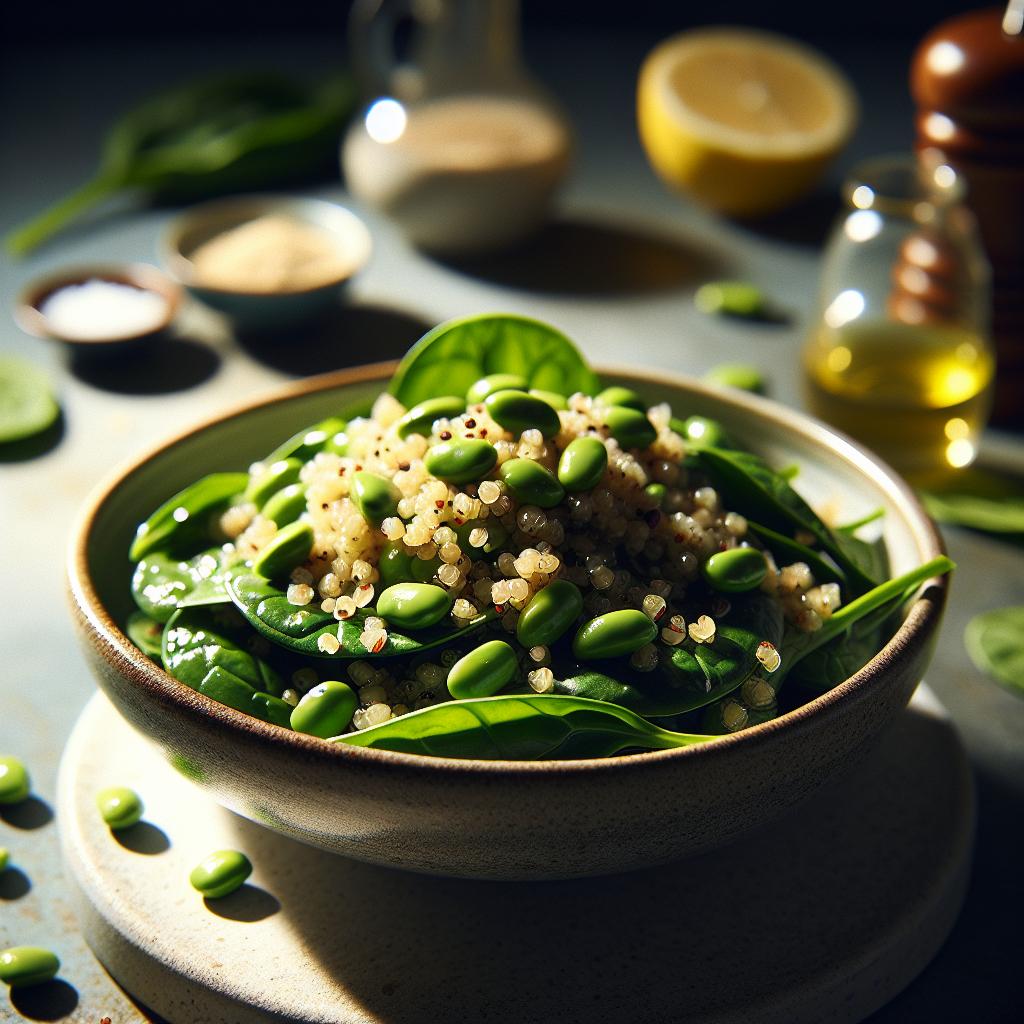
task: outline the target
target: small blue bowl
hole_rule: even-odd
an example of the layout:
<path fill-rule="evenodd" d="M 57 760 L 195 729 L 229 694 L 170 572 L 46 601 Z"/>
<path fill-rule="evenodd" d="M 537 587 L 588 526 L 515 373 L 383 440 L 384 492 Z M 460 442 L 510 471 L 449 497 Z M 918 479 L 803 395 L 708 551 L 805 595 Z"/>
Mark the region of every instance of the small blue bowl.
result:
<path fill-rule="evenodd" d="M 364 223 L 346 208 L 328 201 L 308 198 L 252 195 L 212 201 L 192 207 L 172 221 L 162 241 L 161 258 L 170 276 L 186 288 L 193 297 L 228 317 L 237 329 L 253 331 L 297 326 L 316 319 L 337 306 L 349 281 L 368 261 L 372 248 L 371 236 Z M 312 288 L 292 290 L 231 290 L 204 284 L 197 274 L 191 258 L 199 246 L 220 234 L 265 215 L 283 215 L 319 229 L 335 240 L 347 264 L 345 271 L 336 278 Z"/>

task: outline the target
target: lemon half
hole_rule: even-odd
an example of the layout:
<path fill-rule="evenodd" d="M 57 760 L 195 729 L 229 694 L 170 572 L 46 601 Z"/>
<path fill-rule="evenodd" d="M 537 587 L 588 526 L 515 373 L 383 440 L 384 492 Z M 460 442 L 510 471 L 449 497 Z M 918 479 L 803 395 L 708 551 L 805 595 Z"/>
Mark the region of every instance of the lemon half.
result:
<path fill-rule="evenodd" d="M 806 193 L 851 135 L 857 121 L 857 101 L 850 83 L 832 63 L 810 48 L 773 34 L 749 29 L 711 28 L 686 32 L 662 42 L 646 59 L 640 71 L 637 101 L 639 134 L 653 168 L 669 184 L 722 213 L 738 216 L 760 215 L 779 209 Z"/>

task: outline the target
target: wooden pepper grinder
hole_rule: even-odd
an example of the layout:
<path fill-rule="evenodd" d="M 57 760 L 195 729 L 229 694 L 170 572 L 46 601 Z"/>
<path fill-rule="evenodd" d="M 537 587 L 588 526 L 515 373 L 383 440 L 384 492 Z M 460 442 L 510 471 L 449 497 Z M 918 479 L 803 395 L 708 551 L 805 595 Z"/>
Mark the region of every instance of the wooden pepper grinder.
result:
<path fill-rule="evenodd" d="M 966 181 L 966 203 L 973 210 L 992 269 L 992 333 L 997 355 L 997 370 L 994 420 L 1005 425 L 1024 426 L 1024 0 L 1011 0 L 1006 7 L 970 12 L 941 23 L 925 38 L 914 55 L 911 70 L 911 92 L 918 109 L 916 124 L 918 153 L 933 149 Z"/>

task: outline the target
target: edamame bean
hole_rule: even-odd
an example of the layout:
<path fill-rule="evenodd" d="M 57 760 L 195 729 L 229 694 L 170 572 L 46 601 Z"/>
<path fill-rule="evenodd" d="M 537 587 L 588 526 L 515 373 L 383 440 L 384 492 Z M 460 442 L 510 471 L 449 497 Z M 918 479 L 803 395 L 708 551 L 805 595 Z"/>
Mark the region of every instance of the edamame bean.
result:
<path fill-rule="evenodd" d="M 607 406 L 618 406 L 631 408 L 646 414 L 647 407 L 640 395 L 631 389 L 623 386 L 610 386 L 595 396 L 594 402 Z"/>
<path fill-rule="evenodd" d="M 384 519 L 395 515 L 401 494 L 392 481 L 379 475 L 366 471 L 359 471 L 354 474 L 350 496 L 365 520 L 372 525 L 379 527 Z"/>
<path fill-rule="evenodd" d="M 600 615 L 586 622 L 576 634 L 572 646 L 574 654 L 581 659 L 601 659 L 627 655 L 654 641 L 658 632 L 656 624 L 643 612 L 636 609 L 623 609 Z"/>
<path fill-rule="evenodd" d="M 508 530 L 502 526 L 496 517 L 490 517 L 486 521 L 476 520 L 470 520 L 455 528 L 460 548 L 471 557 L 480 553 L 488 554 L 500 553 L 501 547 L 508 538 Z M 473 546 L 469 540 L 470 535 L 478 528 L 484 528 L 487 533 L 487 539 L 482 546 Z"/>
<path fill-rule="evenodd" d="M 413 574 L 413 561 L 421 561 L 408 553 L 402 543 L 389 542 L 384 548 L 378 564 L 381 582 L 385 588 L 397 583 L 411 581 L 415 578 Z"/>
<path fill-rule="evenodd" d="M 304 485 L 300 483 L 293 483 L 276 492 L 268 498 L 261 511 L 262 515 L 275 523 L 278 529 L 295 521 L 306 509 L 306 490 Z"/>
<path fill-rule="evenodd" d="M 440 622 L 448 613 L 453 599 L 443 588 L 425 583 L 400 583 L 389 587 L 380 594 L 376 605 L 377 614 L 389 623 L 402 628 L 413 629 L 425 628 Z"/>
<path fill-rule="evenodd" d="M 290 715 L 293 708 L 280 698 L 268 693 L 257 691 L 251 695 L 248 709 L 251 714 L 264 721 L 286 728 L 290 728 Z"/>
<path fill-rule="evenodd" d="M 658 482 L 653 482 L 645 486 L 644 491 L 645 495 L 660 508 L 664 500 L 667 493 L 667 486 Z"/>
<path fill-rule="evenodd" d="M 253 503 L 260 508 L 268 498 L 283 487 L 298 481 L 302 463 L 298 458 L 291 457 L 275 461 L 252 479 L 244 494 L 244 501 Z"/>
<path fill-rule="evenodd" d="M 755 286 L 747 282 L 735 281 L 718 281 L 707 283 L 698 288 L 694 296 L 694 303 L 700 311 L 709 314 L 716 314 L 740 317 L 757 317 L 763 315 L 765 302 L 763 293 Z"/>
<path fill-rule="evenodd" d="M 469 389 L 466 396 L 466 404 L 471 405 L 483 402 L 491 394 L 500 390 L 516 389 L 526 391 L 528 387 L 528 381 L 520 375 L 504 373 L 496 373 L 484 377 L 476 381 Z"/>
<path fill-rule="evenodd" d="M 51 951 L 41 947 L 25 946 L 16 946 L 0 951 L 0 980 L 12 988 L 25 987 L 44 983 L 53 979 L 60 970 L 60 959 Z"/>
<path fill-rule="evenodd" d="M 441 566 L 441 561 L 439 557 L 427 560 L 413 556 L 411 559 L 411 579 L 413 582 L 425 584 L 432 580 Z"/>
<path fill-rule="evenodd" d="M 5 847 L 0 846 L 0 873 L 2 873 L 7 867 L 10 861 L 10 857 L 9 850 Z"/>
<path fill-rule="evenodd" d="M 6 805 L 18 803 L 26 799 L 30 793 L 31 785 L 29 774 L 23 762 L 17 756 L 0 756 L 0 805 Z"/>
<path fill-rule="evenodd" d="M 220 850 L 210 854 L 193 869 L 190 875 L 190 884 L 208 899 L 220 898 L 237 890 L 251 874 L 252 866 L 248 858 L 240 852 L 233 850 Z"/>
<path fill-rule="evenodd" d="M 433 423 L 439 419 L 451 419 L 462 414 L 466 406 L 464 399 L 454 396 L 442 396 L 423 401 L 410 409 L 397 421 L 396 430 L 399 437 L 404 439 L 413 434 L 419 434 L 425 437 L 431 437 Z"/>
<path fill-rule="evenodd" d="M 308 461 L 321 451 L 331 451 L 337 454 L 345 454 L 338 450 L 337 440 L 339 436 L 347 443 L 347 438 L 344 432 L 347 426 L 346 421 L 337 417 L 330 417 L 295 434 L 271 453 L 264 461 L 269 464 L 288 457 L 297 458 L 302 464 Z"/>
<path fill-rule="evenodd" d="M 103 789 L 96 795 L 96 805 L 104 822 L 114 831 L 128 828 L 134 825 L 141 819 L 144 812 L 144 806 L 140 797 L 130 788 L 117 786 Z"/>
<path fill-rule="evenodd" d="M 449 693 L 456 699 L 493 696 L 512 680 L 517 673 L 518 661 L 514 649 L 504 641 L 494 640 L 481 645 L 464 656 L 451 667 L 447 682 Z"/>
<path fill-rule="evenodd" d="M 593 489 L 601 480 L 607 467 L 608 455 L 606 446 L 597 438 L 587 437 L 573 439 L 563 451 L 558 463 L 557 476 L 560 483 L 570 492 L 579 492 Z"/>
<path fill-rule="evenodd" d="M 539 429 L 545 438 L 551 438 L 558 434 L 561 426 L 558 414 L 547 402 L 523 391 L 506 389 L 489 394 L 484 403 L 489 415 L 504 428 L 517 435 L 528 429 Z"/>
<path fill-rule="evenodd" d="M 704 376 L 704 380 L 723 387 L 728 387 L 764 395 L 766 390 L 764 378 L 758 368 L 747 364 L 721 364 L 714 367 Z"/>
<path fill-rule="evenodd" d="M 721 592 L 736 593 L 752 590 L 761 585 L 767 573 L 767 564 L 762 552 L 752 547 L 738 547 L 716 553 L 706 560 L 701 568 L 704 577 L 713 589 Z"/>
<path fill-rule="evenodd" d="M 685 439 L 696 444 L 700 444 L 724 448 L 732 447 L 733 443 L 722 425 L 716 420 L 703 416 L 696 415 L 688 417 L 685 421 L 673 417 L 670 421 L 670 428 Z"/>
<path fill-rule="evenodd" d="M 344 682 L 329 680 L 318 684 L 309 690 L 291 711 L 290 722 L 295 731 L 312 735 L 325 739 L 342 734 L 348 726 L 358 705 L 358 699 L 354 691 Z"/>
<path fill-rule="evenodd" d="M 301 521 L 297 521 L 282 527 L 271 540 L 259 553 L 253 562 L 253 572 L 269 579 L 279 578 L 289 573 L 308 558 L 314 539 L 314 532 L 311 524 Z"/>
<path fill-rule="evenodd" d="M 527 393 L 548 403 L 551 407 L 557 411 L 568 409 L 568 402 L 566 397 L 562 394 L 542 389 L 537 389 L 531 388 Z"/>
<path fill-rule="evenodd" d="M 636 409 L 622 406 L 614 406 L 607 409 L 604 415 L 604 420 L 612 437 L 625 449 L 644 448 L 653 443 L 658 434 L 645 413 Z"/>
<path fill-rule="evenodd" d="M 429 449 L 424 460 L 427 470 L 434 476 L 444 481 L 457 484 L 482 480 L 497 462 L 497 453 L 494 447 L 488 442 L 482 439 L 458 438 L 440 443 Z"/>
<path fill-rule="evenodd" d="M 537 462 L 528 458 L 516 458 L 505 461 L 500 468 L 500 475 L 518 500 L 524 504 L 535 505 L 541 508 L 551 508 L 558 504 L 565 495 L 565 489 L 553 474 Z"/>
<path fill-rule="evenodd" d="M 572 625 L 583 611 L 583 596 L 578 587 L 570 581 L 557 579 L 553 581 L 536 593 L 521 613 L 517 622 L 516 635 L 521 645 L 527 649 L 537 646 L 549 646 L 561 637 Z"/>

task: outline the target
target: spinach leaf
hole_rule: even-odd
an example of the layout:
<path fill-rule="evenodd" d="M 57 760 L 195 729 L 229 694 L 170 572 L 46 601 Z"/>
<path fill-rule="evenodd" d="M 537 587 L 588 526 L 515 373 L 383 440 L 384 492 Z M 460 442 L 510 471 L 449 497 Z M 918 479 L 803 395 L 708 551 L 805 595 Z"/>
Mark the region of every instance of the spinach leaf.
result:
<path fill-rule="evenodd" d="M 801 529 L 813 535 L 822 548 L 845 573 L 850 588 L 856 593 L 863 593 L 875 586 L 875 581 L 863 572 L 827 526 L 782 476 L 776 473 L 759 457 L 746 452 L 707 447 L 694 448 L 688 458 L 708 475 L 722 493 L 729 507 L 779 533 L 787 534 Z"/>
<path fill-rule="evenodd" d="M 334 741 L 356 746 L 441 757 L 520 760 L 545 760 L 611 756 L 629 748 L 665 749 L 703 743 L 711 737 L 668 731 L 617 705 L 568 696 L 515 694 L 448 702 L 416 711 L 363 731 L 336 737 Z"/>
<path fill-rule="evenodd" d="M 230 505 L 232 499 L 244 491 L 248 483 L 248 474 L 241 472 L 211 473 L 183 489 L 165 502 L 139 526 L 129 552 L 129 558 L 134 562 L 159 549 L 181 555 L 191 555 L 198 549 L 207 546 L 213 539 L 212 520 Z"/>
<path fill-rule="evenodd" d="M 427 399 L 447 395 L 462 395 L 480 378 L 498 372 L 515 374 L 525 377 L 532 388 L 555 391 L 567 395 L 577 391 L 593 394 L 598 386 L 597 378 L 573 343 L 557 329 L 534 319 L 512 314 L 485 314 L 446 322 L 429 331 L 405 355 L 391 381 L 388 391 L 409 408 Z"/>
<path fill-rule="evenodd" d="M 168 673 L 196 691 L 213 668 L 220 668 L 253 688 L 279 697 L 284 689 L 281 677 L 269 660 L 269 653 L 261 650 L 262 646 L 270 647 L 258 637 L 254 637 L 243 617 L 232 607 L 217 606 L 178 609 L 164 627 L 160 656 Z"/>
<path fill-rule="evenodd" d="M 166 201 L 180 201 L 300 180 L 337 166 L 337 141 L 356 100 L 353 84 L 347 77 L 337 77 L 313 87 L 271 74 L 257 73 L 218 77 L 176 88 L 148 100 L 121 118 L 113 127 L 104 145 L 100 168 L 94 178 L 7 237 L 8 249 L 15 255 L 25 255 L 96 204 L 122 189 L 141 189 Z"/>
<path fill-rule="evenodd" d="M 771 552 L 779 566 L 801 562 L 808 564 L 817 583 L 828 582 L 838 582 L 842 588 L 847 585 L 845 574 L 834 565 L 828 562 L 812 549 L 795 540 L 748 519 L 748 528 L 764 545 Z"/>
<path fill-rule="evenodd" d="M 236 566 L 226 564 L 227 556 L 222 549 L 214 547 L 200 553 L 187 560 L 177 560 L 160 549 L 145 556 L 138 564 L 132 578 L 132 594 L 139 608 L 148 616 L 160 622 L 166 622 L 176 608 L 185 606 L 230 603 L 224 584 L 227 577 Z"/>
<path fill-rule="evenodd" d="M 924 492 L 922 496 L 926 508 L 931 516 L 941 523 L 966 527 L 989 533 L 1002 534 L 1024 534 L 1024 496 L 1015 496 L 1011 494 L 990 495 L 951 491 L 947 492 Z"/>
<path fill-rule="evenodd" d="M 339 623 L 331 613 L 321 611 L 318 606 L 295 606 L 288 601 L 286 593 L 264 577 L 248 573 L 241 573 L 228 580 L 227 590 L 235 605 L 252 627 L 275 644 L 293 652 L 313 657 L 342 660 L 411 654 L 457 640 L 496 617 L 493 607 L 473 619 L 467 626 L 457 627 L 448 622 L 417 631 L 415 637 L 388 629 L 388 641 L 380 652 L 369 652 L 359 639 L 368 609 L 357 616 Z M 336 654 L 327 654 L 318 648 L 318 638 L 328 634 L 338 636 L 341 644 Z"/>
<path fill-rule="evenodd" d="M 151 618 L 141 611 L 137 609 L 129 615 L 125 627 L 125 633 L 135 646 L 150 658 L 159 659 L 161 655 L 161 639 L 164 626 L 161 622 Z"/>
<path fill-rule="evenodd" d="M 967 625 L 964 638 L 967 651 L 975 666 L 1019 696 L 1024 696 L 1024 606 L 1017 605 L 991 610 L 974 617 Z"/>

